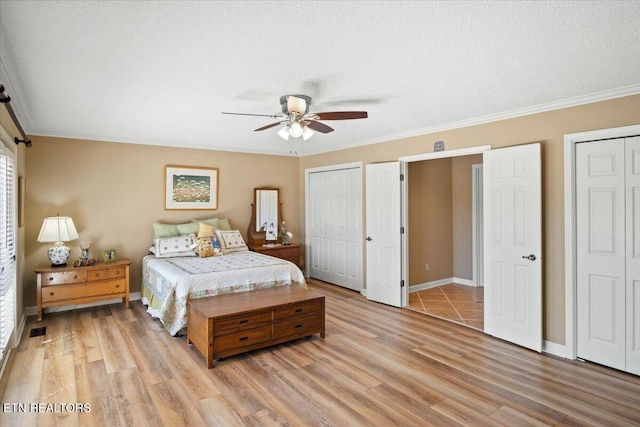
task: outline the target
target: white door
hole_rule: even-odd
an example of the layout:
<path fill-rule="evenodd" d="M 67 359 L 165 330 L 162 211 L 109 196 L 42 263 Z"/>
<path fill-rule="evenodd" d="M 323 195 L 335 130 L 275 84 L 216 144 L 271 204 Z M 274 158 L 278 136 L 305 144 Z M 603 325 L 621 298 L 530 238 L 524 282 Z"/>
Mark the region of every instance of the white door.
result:
<path fill-rule="evenodd" d="M 362 177 L 360 168 L 353 168 L 310 173 L 309 177 L 310 217 L 310 276 L 331 283 L 359 291 L 362 286 L 362 229 L 361 224 L 362 206 Z"/>
<path fill-rule="evenodd" d="M 536 351 L 541 352 L 542 347 L 541 222 L 541 169 L 540 144 L 536 143 L 488 151 L 483 154 L 484 238 L 484 314 L 485 322 L 484 329 L 486 333 Z"/>
<path fill-rule="evenodd" d="M 367 299 L 398 307 L 401 307 L 401 204 L 400 195 L 401 187 L 399 162 L 388 162 L 390 163 L 370 164 L 366 166 L 366 267 Z"/>
<path fill-rule="evenodd" d="M 625 180 L 624 143 L 620 139 L 576 144 L 576 203 L 577 219 L 576 223 L 577 243 L 577 289 L 578 357 L 619 369 L 625 370 L 625 197 L 624 184 Z"/>
<path fill-rule="evenodd" d="M 640 375 L 640 137 L 625 139 L 626 179 L 626 278 L 626 371 Z"/>

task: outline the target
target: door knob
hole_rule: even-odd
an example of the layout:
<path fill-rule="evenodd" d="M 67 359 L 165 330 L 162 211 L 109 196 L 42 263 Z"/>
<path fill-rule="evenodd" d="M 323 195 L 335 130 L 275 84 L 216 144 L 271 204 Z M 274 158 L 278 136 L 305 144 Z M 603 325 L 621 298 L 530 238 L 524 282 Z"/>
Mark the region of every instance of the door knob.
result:
<path fill-rule="evenodd" d="M 532 261 L 535 261 L 536 260 L 536 256 L 533 254 L 531 254 L 527 256 L 522 256 L 523 259 L 528 259 Z"/>
<path fill-rule="evenodd" d="M 366 236 L 366 240 L 368 241 L 372 241 L 373 239 L 372 238 L 368 236 L 367 238 Z"/>

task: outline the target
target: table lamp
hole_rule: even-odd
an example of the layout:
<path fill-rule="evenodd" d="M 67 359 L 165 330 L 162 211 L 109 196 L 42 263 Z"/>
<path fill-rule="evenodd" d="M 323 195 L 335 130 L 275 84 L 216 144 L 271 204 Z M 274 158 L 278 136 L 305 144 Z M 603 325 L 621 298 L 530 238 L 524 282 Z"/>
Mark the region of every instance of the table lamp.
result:
<path fill-rule="evenodd" d="M 67 242 L 78 239 L 79 237 L 72 219 L 69 217 L 58 216 L 54 217 L 49 217 L 45 218 L 37 240 L 39 242 L 54 242 L 53 246 L 48 249 L 48 257 L 51 262 L 51 267 L 60 267 L 65 266 L 70 253 L 69 247 L 65 246 L 63 242 Z"/>

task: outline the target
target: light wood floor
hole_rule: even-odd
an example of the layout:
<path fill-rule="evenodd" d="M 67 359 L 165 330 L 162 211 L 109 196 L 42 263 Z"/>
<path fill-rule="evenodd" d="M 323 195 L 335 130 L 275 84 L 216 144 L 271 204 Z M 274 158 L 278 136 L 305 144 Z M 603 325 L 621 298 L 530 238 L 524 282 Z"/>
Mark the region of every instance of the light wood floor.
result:
<path fill-rule="evenodd" d="M 596 425 L 611 426 L 640 425 L 640 378 L 587 363 L 568 361 L 532 352 L 487 336 L 480 331 L 408 310 L 370 302 L 357 293 L 310 280 L 310 286 L 326 295 L 326 340 L 314 337 L 219 361 L 214 369 L 206 370 L 203 357 L 182 338 L 175 339 L 147 315 L 140 301 L 133 301 L 129 310 L 118 304 L 45 316 L 41 325 L 29 318 L 21 344 L 11 358 L 8 373 L 2 383 L 2 403 L 90 403 L 90 413 L 0 413 L 0 426 L 64 425 L 219 426 L 250 425 L 333 426 L 520 425 Z M 28 338 L 31 327 L 48 326 L 45 337 Z"/>

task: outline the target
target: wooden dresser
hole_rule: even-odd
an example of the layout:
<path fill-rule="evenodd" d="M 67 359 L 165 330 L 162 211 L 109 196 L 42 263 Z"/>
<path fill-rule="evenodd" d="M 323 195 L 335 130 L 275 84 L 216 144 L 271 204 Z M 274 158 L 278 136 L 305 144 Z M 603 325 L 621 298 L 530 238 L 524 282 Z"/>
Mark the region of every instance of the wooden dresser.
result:
<path fill-rule="evenodd" d="M 38 321 L 41 321 L 43 308 L 71 304 L 82 304 L 101 300 L 121 297 L 127 308 L 129 307 L 129 267 L 131 262 L 128 258 L 108 263 L 99 262 L 91 266 L 83 267 L 75 267 L 71 266 L 61 267 L 42 266 L 36 267 L 35 271 L 37 275 L 37 309 Z"/>
<path fill-rule="evenodd" d="M 321 339 L 325 337 L 325 297 L 316 292 L 294 285 L 201 298 L 188 301 L 188 318 L 187 335 L 188 343 L 193 344 L 205 358 L 208 368 L 212 368 L 214 359 L 225 357 L 316 334 L 320 334 Z"/>
<path fill-rule="evenodd" d="M 301 244 L 293 244 L 285 245 L 279 244 L 281 245 L 273 246 L 253 245 L 249 247 L 250 250 L 293 262 L 295 264 L 302 270 L 304 266 L 304 261 L 301 252 Z"/>

